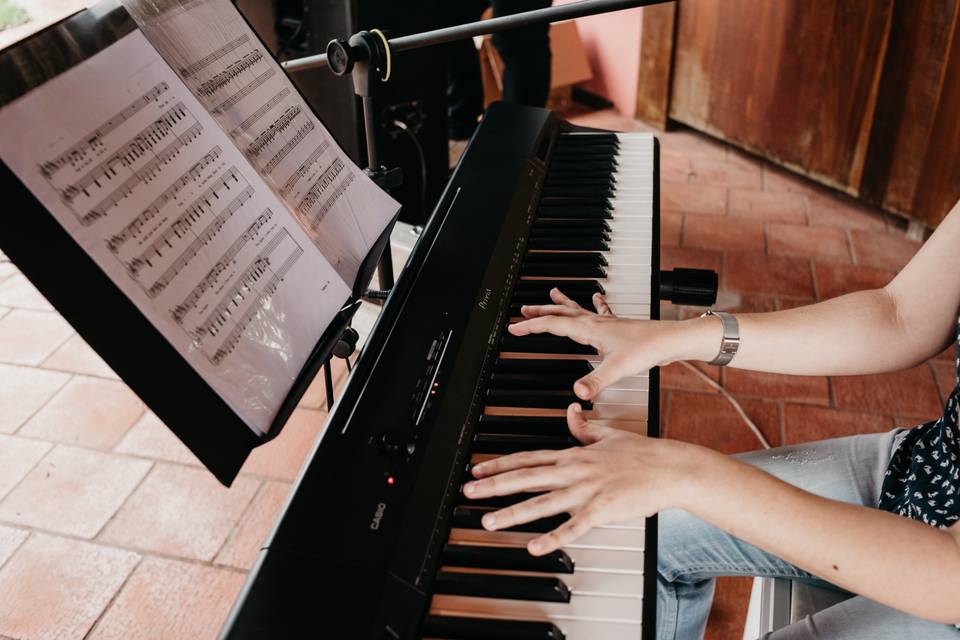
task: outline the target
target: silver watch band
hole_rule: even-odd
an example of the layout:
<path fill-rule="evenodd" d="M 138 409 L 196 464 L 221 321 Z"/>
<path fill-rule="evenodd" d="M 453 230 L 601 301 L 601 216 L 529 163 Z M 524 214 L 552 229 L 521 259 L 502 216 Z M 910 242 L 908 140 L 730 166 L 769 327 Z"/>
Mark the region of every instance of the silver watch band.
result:
<path fill-rule="evenodd" d="M 718 317 L 722 322 L 723 335 L 718 355 L 711 361 L 707 364 L 718 366 L 724 366 L 730 363 L 738 351 L 740 340 L 738 323 L 735 316 L 726 312 L 709 310 L 700 317 L 714 316 Z"/>

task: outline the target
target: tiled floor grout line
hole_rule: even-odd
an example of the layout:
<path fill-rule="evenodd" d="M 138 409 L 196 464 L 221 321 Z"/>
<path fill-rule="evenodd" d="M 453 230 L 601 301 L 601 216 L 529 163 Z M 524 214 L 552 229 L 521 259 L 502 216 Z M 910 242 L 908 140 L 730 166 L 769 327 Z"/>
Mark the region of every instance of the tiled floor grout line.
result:
<path fill-rule="evenodd" d="M 37 461 L 30 469 L 25 472 L 19 480 L 4 493 L 0 497 L 0 504 L 2 504 L 26 479 L 51 453 L 57 446 L 47 441 L 43 441 L 50 445 L 50 447 Z M 6 520 L 0 520 L 0 523 L 7 524 Z"/>
<path fill-rule="evenodd" d="M 144 556 L 140 555 L 137 561 L 127 574 L 110 599 L 102 609 L 88 630 L 83 636 L 84 640 L 90 638 L 106 615 L 120 596 L 124 589 L 131 579 L 134 574 L 144 561 Z"/>
<path fill-rule="evenodd" d="M 9 555 L 6 560 L 0 563 L 0 573 L 6 564 L 10 562 L 19 551 L 34 534 L 35 532 L 29 529 L 21 529 L 17 528 L 15 529 L 25 531 L 27 534 L 19 544 L 17 544 L 13 551 Z M 1 639 L 4 636 L 0 636 Z"/>
<path fill-rule="evenodd" d="M 254 504 L 259 496 L 266 491 L 268 481 L 259 481 L 259 485 L 248 502 L 241 511 L 230 530 L 221 543 L 214 554 L 212 555 L 211 564 L 216 565 L 216 559 L 226 546 L 233 538 L 243 522 L 246 515 L 252 509 Z"/>
<path fill-rule="evenodd" d="M 152 474 L 156 468 L 158 463 L 152 460 L 150 465 L 137 483 L 128 493 L 113 512 L 105 521 L 97 531 L 89 540 L 99 540 L 100 535 L 101 536 L 132 497 L 145 482 L 148 477 Z"/>
<path fill-rule="evenodd" d="M 34 411 L 13 430 L 9 435 L 15 435 L 28 438 L 35 440 L 42 440 L 44 439 L 21 435 L 19 432 L 41 411 L 60 394 L 73 379 L 76 374 L 69 374 L 62 384 Z M 48 440 L 43 440 L 48 442 Z"/>

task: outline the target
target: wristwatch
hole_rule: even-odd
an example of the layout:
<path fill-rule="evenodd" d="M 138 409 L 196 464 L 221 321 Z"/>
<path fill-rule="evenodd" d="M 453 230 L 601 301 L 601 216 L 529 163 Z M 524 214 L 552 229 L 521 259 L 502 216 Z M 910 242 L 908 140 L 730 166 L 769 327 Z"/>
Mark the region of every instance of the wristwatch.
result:
<path fill-rule="evenodd" d="M 735 316 L 727 312 L 707 310 L 701 317 L 715 316 L 721 320 L 723 332 L 723 335 L 718 355 L 711 361 L 707 364 L 718 366 L 724 366 L 730 363 L 737 352 L 740 344 L 739 327 Z"/>

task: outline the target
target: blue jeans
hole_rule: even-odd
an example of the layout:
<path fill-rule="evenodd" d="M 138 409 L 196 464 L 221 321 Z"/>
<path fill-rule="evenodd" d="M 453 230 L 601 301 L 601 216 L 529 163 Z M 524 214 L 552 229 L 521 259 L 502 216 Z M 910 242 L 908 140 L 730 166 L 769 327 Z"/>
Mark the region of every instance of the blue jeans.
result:
<path fill-rule="evenodd" d="M 716 576 L 756 576 L 798 579 L 830 586 L 814 576 L 772 555 L 734 537 L 681 510 L 666 510 L 659 514 L 657 635 L 659 640 L 692 640 L 702 638 L 711 606 Z M 742 454 L 738 458 L 806 491 L 838 501 L 869 506 L 876 505 L 885 471 L 901 429 L 887 433 L 853 436 Z M 917 618 L 862 597 L 852 595 L 849 599 L 768 635 L 767 640 L 835 639 L 850 640 L 891 640 L 895 639 L 960 640 L 960 632 L 951 626 Z"/>

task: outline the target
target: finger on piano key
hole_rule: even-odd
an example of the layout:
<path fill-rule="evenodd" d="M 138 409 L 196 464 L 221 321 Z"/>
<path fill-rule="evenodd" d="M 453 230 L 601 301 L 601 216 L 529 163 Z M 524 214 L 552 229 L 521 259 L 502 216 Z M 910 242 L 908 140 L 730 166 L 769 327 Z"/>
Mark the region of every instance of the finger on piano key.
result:
<path fill-rule="evenodd" d="M 615 572 L 643 573 L 644 569 L 644 559 L 643 546 L 645 534 L 645 529 L 618 529 L 598 527 L 590 531 L 581 538 L 563 547 L 562 551 L 573 560 L 576 572 L 582 569 Z M 498 545 L 525 548 L 528 542 L 540 534 L 505 531 L 488 531 L 481 529 L 470 529 L 452 528 L 447 543 L 469 545 Z"/>
<path fill-rule="evenodd" d="M 588 420 L 611 419 L 631 419 L 636 420 L 641 419 L 646 420 L 648 407 L 644 404 L 607 403 L 594 401 L 592 409 L 583 413 Z M 485 415 L 518 416 L 542 416 L 561 417 L 565 416 L 566 409 L 518 407 L 501 407 L 487 406 L 484 410 Z"/>

